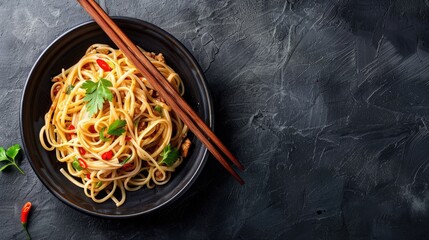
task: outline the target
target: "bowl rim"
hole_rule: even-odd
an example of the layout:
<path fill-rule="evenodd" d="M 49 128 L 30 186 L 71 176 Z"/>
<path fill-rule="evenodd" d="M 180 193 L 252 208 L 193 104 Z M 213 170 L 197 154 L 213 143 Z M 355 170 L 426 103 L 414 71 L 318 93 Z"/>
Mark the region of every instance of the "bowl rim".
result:
<path fill-rule="evenodd" d="M 26 157 L 37 177 L 50 192 L 59 200 L 69 206 L 83 213 L 98 217 L 114 219 L 120 219 L 140 216 L 154 212 L 170 204 L 180 198 L 192 185 L 201 173 L 207 161 L 208 155 L 208 151 L 206 147 L 202 145 L 203 150 L 201 160 L 195 171 L 190 178 L 178 192 L 173 195 L 169 199 L 153 208 L 146 210 L 128 214 L 111 214 L 92 211 L 82 207 L 69 201 L 60 194 L 52 189 L 48 185 L 48 181 L 44 179 L 36 169 L 27 147 L 24 134 L 24 117 L 23 111 L 25 103 L 24 101 L 28 88 L 29 82 L 39 64 L 52 47 L 68 35 L 87 25 L 96 24 L 95 20 L 88 20 L 70 28 L 55 38 L 40 54 L 33 65 L 26 79 L 21 98 L 19 119 L 21 140 L 23 147 L 23 151 Z M 200 81 L 198 89 L 205 96 L 205 100 L 207 103 L 207 119 L 209 128 L 214 130 L 214 112 L 212 96 L 207 86 L 207 81 L 203 71 L 195 58 L 181 42 L 172 35 L 163 29 L 151 23 L 137 18 L 121 16 L 110 17 L 115 21 L 124 21 L 132 24 L 136 24 L 155 31 L 159 34 L 165 37 L 170 41 L 174 43 L 184 55 L 194 63 L 197 71 L 197 75 L 200 76 Z"/>

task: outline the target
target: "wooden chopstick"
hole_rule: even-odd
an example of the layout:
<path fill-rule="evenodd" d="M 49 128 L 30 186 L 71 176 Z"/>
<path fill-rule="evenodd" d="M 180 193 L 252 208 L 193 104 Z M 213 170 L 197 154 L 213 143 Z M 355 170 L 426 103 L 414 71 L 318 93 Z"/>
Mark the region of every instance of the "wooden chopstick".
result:
<path fill-rule="evenodd" d="M 95 1 L 90 0 L 86 2 L 88 2 L 94 9 L 97 13 L 99 17 L 101 17 L 112 30 L 125 44 L 138 60 L 141 61 L 144 66 L 150 73 L 153 76 L 158 80 L 155 84 L 160 87 L 166 87 L 167 92 L 179 103 L 179 107 L 183 107 L 185 112 L 190 114 L 192 118 L 196 121 L 197 125 L 202 128 L 203 132 L 207 133 L 209 138 L 213 140 L 219 147 L 231 160 L 239 169 L 244 170 L 244 167 L 222 143 L 211 130 L 198 116 L 186 102 L 179 96 L 174 88 L 169 84 L 161 84 L 166 80 L 160 72 L 151 63 L 122 31 Z"/>
<path fill-rule="evenodd" d="M 172 108 L 181 119 L 222 165 L 240 184 L 245 184 L 242 179 L 228 163 L 220 152 L 213 144 L 214 143 L 239 169 L 243 170 L 245 168 L 224 145 L 211 130 L 198 116 L 186 102 L 181 97 L 176 91 L 168 82 L 156 68 L 151 63 L 137 47 L 132 42 L 94 0 L 77 0 L 89 14 L 95 20 L 111 39 L 131 61 L 141 73 L 145 76 L 148 81 Z"/>

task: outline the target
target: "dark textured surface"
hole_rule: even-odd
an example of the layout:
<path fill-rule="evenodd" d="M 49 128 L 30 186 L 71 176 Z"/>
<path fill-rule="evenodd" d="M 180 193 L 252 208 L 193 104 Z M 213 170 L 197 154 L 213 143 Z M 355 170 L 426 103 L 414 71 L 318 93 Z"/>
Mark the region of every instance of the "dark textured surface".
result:
<path fill-rule="evenodd" d="M 163 1 L 102 1 L 110 14 L 134 17 L 152 22 L 173 34 L 194 54 L 204 70 L 215 101 L 216 117 L 216 131 L 247 167 L 243 175 L 247 184 L 240 186 L 212 158 L 191 190 L 169 209 L 146 217 L 116 221 L 90 217 L 67 207 L 53 196 L 39 181 L 24 158 L 21 165 L 28 174 L 20 175 L 16 170 L 0 174 L 0 239 L 24 239 L 19 220 L 20 209 L 26 200 L 34 203 L 29 229 L 34 239 L 118 239 L 388 239 L 427 239 L 429 218 L 429 137 L 428 133 L 429 109 L 429 1 L 371 1 L 367 0 L 309 1 Z M 32 65 L 44 48 L 61 33 L 89 18 L 74 1 L 8 1 L 0 1 L 1 26 L 0 41 L 1 104 L 0 145 L 7 146 L 21 142 L 18 123 L 20 98 L 25 81 Z"/>

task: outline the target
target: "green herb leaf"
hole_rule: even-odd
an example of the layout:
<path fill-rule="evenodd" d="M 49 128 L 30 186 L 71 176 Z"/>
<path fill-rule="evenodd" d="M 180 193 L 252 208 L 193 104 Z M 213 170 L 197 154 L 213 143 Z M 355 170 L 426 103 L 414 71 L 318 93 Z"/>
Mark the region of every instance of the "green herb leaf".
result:
<path fill-rule="evenodd" d="M 109 126 L 108 133 L 108 134 L 116 136 L 118 136 L 122 135 L 125 131 L 124 126 L 125 128 L 126 122 L 125 120 L 116 120 Z"/>
<path fill-rule="evenodd" d="M 140 118 L 139 118 L 133 122 L 135 128 L 136 127 L 137 128 L 140 121 Z"/>
<path fill-rule="evenodd" d="M 8 160 L 9 162 L 8 164 L 4 165 L 0 168 L 0 171 L 4 171 L 6 168 L 10 166 L 14 166 L 21 174 L 25 174 L 23 170 L 14 162 L 10 160 Z"/>
<path fill-rule="evenodd" d="M 23 170 L 18 166 L 15 159 L 19 152 L 21 148 L 19 144 L 15 144 L 7 149 L 7 151 L 2 147 L 0 147 L 0 162 L 5 161 L 6 161 L 10 162 L 4 165 L 0 168 L 0 171 L 4 171 L 7 167 L 12 166 L 14 166 L 20 173 L 25 174 Z"/>
<path fill-rule="evenodd" d="M 74 88 L 74 86 L 72 85 L 68 85 L 66 89 L 66 94 L 69 95 Z"/>
<path fill-rule="evenodd" d="M 96 83 L 92 81 L 88 80 L 89 81 L 85 81 L 82 85 L 81 88 L 85 89 L 86 90 L 86 94 L 89 94 L 94 92 L 97 88 L 97 83 Z"/>
<path fill-rule="evenodd" d="M 111 82 L 109 80 L 102 78 L 101 77 L 97 83 L 96 83 L 89 80 L 82 84 L 81 88 L 85 89 L 86 91 L 86 96 L 84 97 L 84 101 L 87 101 L 87 106 L 88 112 L 92 115 L 103 108 L 103 105 L 106 100 L 111 101 L 112 101 L 113 95 L 111 91 L 107 88 L 113 86 Z"/>
<path fill-rule="evenodd" d="M 2 147 L 0 147 L 0 161 L 4 161 L 7 160 L 9 161 L 8 157 L 6 156 L 6 152 L 4 148 Z"/>
<path fill-rule="evenodd" d="M 128 162 L 131 158 L 131 157 L 130 155 L 127 159 L 120 163 L 122 166 Z"/>
<path fill-rule="evenodd" d="M 95 187 L 98 188 L 102 186 L 103 182 L 101 181 L 97 182 L 97 183 Z"/>
<path fill-rule="evenodd" d="M 81 171 L 82 169 L 82 168 L 79 163 L 77 159 L 76 159 L 72 162 L 72 166 L 78 171 Z"/>
<path fill-rule="evenodd" d="M 0 168 L 0 171 L 3 171 L 8 167 L 13 165 L 17 166 L 13 163 L 11 162 L 5 165 Z"/>
<path fill-rule="evenodd" d="M 161 163 L 165 163 L 167 166 L 171 166 L 176 162 L 179 157 L 179 150 L 176 148 L 171 148 L 171 146 L 169 143 L 163 150 L 160 155 L 162 158 Z"/>
<path fill-rule="evenodd" d="M 107 127 L 103 127 L 99 133 L 99 136 L 102 141 L 106 142 L 111 140 L 111 138 L 107 138 L 104 136 L 104 132 L 106 128 Z"/>
<path fill-rule="evenodd" d="M 18 144 L 16 144 L 12 146 L 7 149 L 6 154 L 13 162 L 15 162 L 15 158 L 18 154 L 21 149 L 20 145 Z"/>
<path fill-rule="evenodd" d="M 161 116 L 162 112 L 162 108 L 163 109 L 160 105 L 156 105 L 154 108 L 155 112 L 156 110 Z"/>

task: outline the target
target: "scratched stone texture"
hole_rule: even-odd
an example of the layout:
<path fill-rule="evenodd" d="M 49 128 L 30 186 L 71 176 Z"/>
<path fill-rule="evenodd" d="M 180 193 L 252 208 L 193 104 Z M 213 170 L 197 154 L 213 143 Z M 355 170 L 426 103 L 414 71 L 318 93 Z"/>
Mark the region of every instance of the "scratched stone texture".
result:
<path fill-rule="evenodd" d="M 241 174 L 247 183 L 240 187 L 212 157 L 194 186 L 170 208 L 149 216 L 124 220 L 110 220 L 91 217 L 68 207 L 53 196 L 38 179 L 25 158 L 20 163 L 27 174 L 23 176 L 14 170 L 0 173 L 0 239 L 25 239 L 19 219 L 20 209 L 27 200 L 35 204 L 30 219 L 29 230 L 34 239 L 315 239 L 429 239 L 429 229 L 429 6 L 429 1 L 346 0 L 326 1 L 306 0 L 256 1 L 178 0 L 140 1 L 99 1 L 111 16 L 129 16 L 152 22 L 174 35 L 191 51 L 204 70 L 215 103 L 216 132 L 248 168 Z M 26 1 L 4 0 L 0 2 L 0 145 L 5 147 L 21 142 L 19 127 L 19 108 L 22 91 L 31 67 L 44 49 L 60 34 L 90 18 L 75 1 Z"/>

